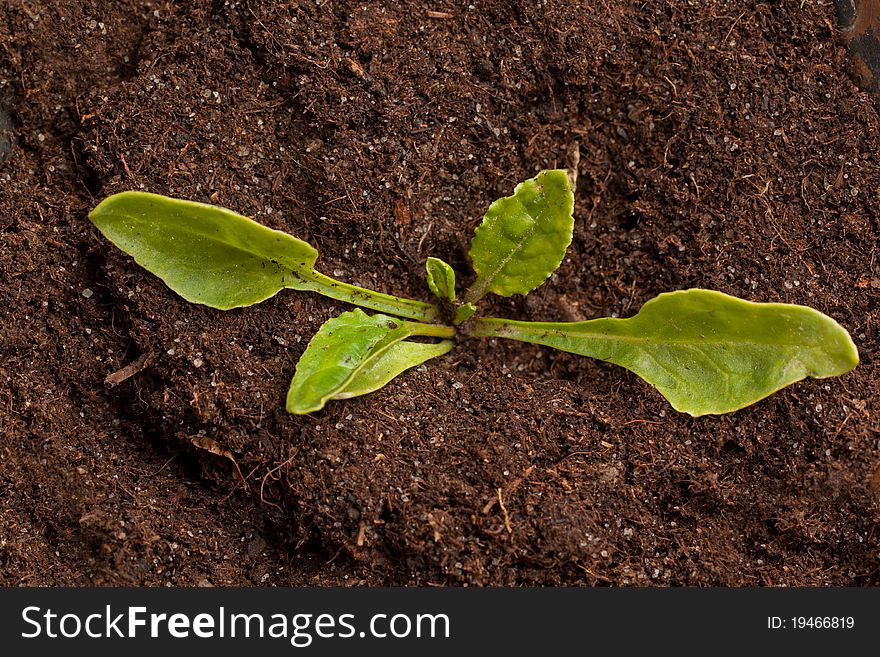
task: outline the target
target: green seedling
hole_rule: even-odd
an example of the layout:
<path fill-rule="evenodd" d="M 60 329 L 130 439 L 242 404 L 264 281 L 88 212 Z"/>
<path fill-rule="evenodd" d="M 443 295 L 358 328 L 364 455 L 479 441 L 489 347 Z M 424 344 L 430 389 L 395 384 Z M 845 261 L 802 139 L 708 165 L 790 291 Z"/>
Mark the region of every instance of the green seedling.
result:
<path fill-rule="evenodd" d="M 287 397 L 286 410 L 298 414 L 317 412 L 330 400 L 352 398 L 377 390 L 406 370 L 449 352 L 457 341 L 470 337 L 497 337 L 539 344 L 621 365 L 654 386 L 676 410 L 696 416 L 736 411 L 806 377 L 823 378 L 843 374 L 858 365 L 858 352 L 847 331 L 831 318 L 809 307 L 775 303 L 755 303 L 710 290 L 692 289 L 660 294 L 629 319 L 604 318 L 578 322 L 530 322 L 474 316 L 479 302 L 488 292 L 503 296 L 525 295 L 540 285 L 558 268 L 573 237 L 573 196 L 565 170 L 547 170 L 517 186 L 513 195 L 492 202 L 472 241 L 469 253 L 477 277 L 461 296 L 457 295 L 455 270 L 441 259 L 427 258 L 427 283 L 437 302 L 430 303 L 384 294 L 332 279 L 315 269 L 318 253 L 310 244 L 223 208 L 139 192 L 125 192 L 108 197 L 91 212 L 90 219 L 106 237 L 187 300 L 223 310 L 256 304 L 285 289 L 314 292 L 380 313 L 371 316 L 356 308 L 324 323 L 299 360 Z"/>

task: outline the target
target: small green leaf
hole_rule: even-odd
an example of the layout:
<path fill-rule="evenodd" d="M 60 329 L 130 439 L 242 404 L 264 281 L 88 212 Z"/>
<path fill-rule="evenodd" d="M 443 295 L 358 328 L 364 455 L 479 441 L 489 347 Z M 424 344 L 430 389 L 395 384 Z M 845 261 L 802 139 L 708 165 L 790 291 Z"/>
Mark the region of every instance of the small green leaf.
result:
<path fill-rule="evenodd" d="M 302 414 L 320 410 L 330 399 L 351 397 L 377 389 L 405 370 L 449 350 L 453 346 L 451 341 L 434 344 L 403 342 L 406 338 L 416 335 L 445 338 L 451 338 L 455 331 L 450 327 L 409 322 L 383 315 L 369 316 L 358 309 L 340 315 L 325 322 L 309 344 L 299 361 L 288 392 L 286 405 L 288 412 Z M 400 348 L 400 344 L 417 345 Z"/>
<path fill-rule="evenodd" d="M 223 310 L 255 304 L 272 296 L 284 288 L 315 292 L 331 298 L 380 311 L 422 321 L 435 321 L 440 315 L 435 305 L 384 294 L 337 281 L 313 269 L 318 253 L 311 245 L 286 233 L 274 230 L 224 208 L 142 192 L 124 192 L 108 197 L 89 214 L 90 219 L 107 238 L 187 300 Z"/>
<path fill-rule="evenodd" d="M 446 301 L 453 301 L 455 297 L 455 273 L 451 266 L 439 258 L 429 257 L 426 262 L 427 278 L 428 284 L 431 291 L 437 298 Z"/>
<path fill-rule="evenodd" d="M 531 323 L 488 318 L 475 320 L 474 335 L 505 337 L 540 344 L 618 364 L 632 371 L 657 388 L 676 410 L 695 416 L 726 413 L 743 408 L 804 377 L 824 378 L 843 374 L 858 365 L 858 352 L 847 331 L 831 318 L 811 308 L 788 304 L 748 302 L 716 291 L 694 289 L 662 294 L 646 303 L 636 316 L 626 319 L 607 318 L 571 323 Z"/>
<path fill-rule="evenodd" d="M 453 325 L 457 326 L 461 324 L 471 317 L 476 312 L 476 306 L 470 303 L 467 303 L 455 308 L 453 320 Z"/>
<path fill-rule="evenodd" d="M 498 199 L 491 204 L 471 243 L 470 254 L 477 277 L 465 296 L 467 302 L 474 303 L 489 292 L 504 296 L 527 293 L 539 286 L 559 265 L 572 238 L 574 201 L 567 174 L 564 170 L 548 170 L 516 186 L 513 196 Z"/>

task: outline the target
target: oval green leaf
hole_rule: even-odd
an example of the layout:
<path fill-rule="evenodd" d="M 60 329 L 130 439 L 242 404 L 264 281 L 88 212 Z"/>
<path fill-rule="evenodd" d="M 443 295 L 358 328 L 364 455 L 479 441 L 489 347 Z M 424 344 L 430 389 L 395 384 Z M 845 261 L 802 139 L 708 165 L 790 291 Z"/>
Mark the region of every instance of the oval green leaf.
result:
<path fill-rule="evenodd" d="M 271 229 L 230 210 L 210 205 L 141 192 L 124 192 L 108 197 L 89 214 L 90 219 L 108 239 L 187 300 L 223 310 L 256 304 L 272 296 L 284 288 L 315 292 L 338 300 L 420 321 L 434 321 L 440 316 L 435 305 L 380 293 L 337 281 L 313 269 L 318 253 L 311 245 L 286 233 Z"/>
<path fill-rule="evenodd" d="M 311 272 L 319 253 L 309 244 L 286 233 L 272 229 L 224 208 L 147 193 L 130 191 L 108 197 L 90 213 L 89 218 L 108 239 L 159 278 L 186 300 L 224 310 L 259 303 L 286 287 L 309 290 L 298 272 Z"/>
<path fill-rule="evenodd" d="M 393 349 L 407 338 L 416 335 L 451 338 L 455 331 L 450 327 L 409 322 L 383 315 L 370 316 L 358 309 L 340 315 L 325 322 L 310 342 L 298 363 L 288 392 L 286 407 L 289 413 L 304 414 L 319 410 L 331 399 L 351 397 L 377 389 L 405 370 L 449 350 L 452 344 L 408 343 L 419 346 Z"/>
<path fill-rule="evenodd" d="M 696 416 L 727 413 L 750 405 L 790 384 L 807 377 L 824 378 L 843 374 L 858 365 L 858 352 L 847 331 L 831 318 L 813 309 L 799 305 L 748 302 L 716 291 L 693 289 L 662 294 L 646 303 L 636 316 L 626 319 L 607 318 L 571 323 L 530 323 L 489 318 L 475 320 L 474 335 L 505 337 L 544 345 L 617 364 L 629 369 L 657 388 L 676 410 Z"/>
<path fill-rule="evenodd" d="M 465 296 L 467 302 L 474 303 L 489 292 L 504 296 L 527 293 L 539 286 L 559 266 L 572 239 L 574 199 L 566 172 L 562 170 L 547 170 L 516 186 L 513 196 L 498 199 L 491 204 L 471 243 L 470 254 L 477 277 Z"/>
<path fill-rule="evenodd" d="M 455 298 L 455 273 L 451 266 L 441 259 L 433 257 L 429 257 L 426 262 L 427 280 L 430 290 L 438 299 L 452 302 Z"/>

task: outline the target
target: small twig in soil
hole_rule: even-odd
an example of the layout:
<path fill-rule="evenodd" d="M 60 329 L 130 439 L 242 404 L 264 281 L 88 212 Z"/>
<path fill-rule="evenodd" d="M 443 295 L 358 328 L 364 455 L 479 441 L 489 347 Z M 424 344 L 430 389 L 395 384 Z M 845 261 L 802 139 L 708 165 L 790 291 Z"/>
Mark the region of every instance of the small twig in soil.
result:
<path fill-rule="evenodd" d="M 227 459 L 233 464 L 233 470 L 237 480 L 247 489 L 247 482 L 243 475 L 233 454 L 231 451 L 223 447 L 216 441 L 210 438 L 203 436 L 192 436 L 189 441 L 196 447 Z"/>
<path fill-rule="evenodd" d="M 738 24 L 745 14 L 745 12 L 741 13 L 731 25 L 728 31 L 723 39 L 721 43 L 723 44 L 728 42 L 728 39 L 731 34 L 736 26 Z"/>
<path fill-rule="evenodd" d="M 850 419 L 851 415 L 847 414 L 844 419 L 837 428 L 831 438 L 832 441 L 838 437 L 849 419 Z"/>
<path fill-rule="evenodd" d="M 606 576 L 600 575 L 594 572 L 585 566 L 579 563 L 575 562 L 575 565 L 583 571 L 588 575 L 598 580 L 603 582 L 610 583 L 612 580 Z"/>
<path fill-rule="evenodd" d="M 117 481 L 115 481 L 115 486 L 118 488 L 133 500 L 137 499 L 135 495 L 126 488 L 122 484 Z"/>
<path fill-rule="evenodd" d="M 525 470 L 522 475 L 513 481 L 507 489 L 508 493 L 511 493 L 517 490 L 524 480 L 534 471 L 535 467 L 533 464 Z M 497 497 L 494 496 L 488 500 L 482 510 L 483 515 L 487 515 L 491 512 L 495 505 L 500 500 L 500 495 Z"/>
<path fill-rule="evenodd" d="M 292 456 L 277 466 L 267 471 L 267 472 L 262 479 L 260 487 L 260 499 L 262 503 L 265 503 L 275 507 L 282 511 L 284 510 L 278 505 L 265 499 L 264 494 L 264 489 L 266 482 L 270 476 L 291 462 L 296 455 L 296 451 Z"/>
<path fill-rule="evenodd" d="M 113 387 L 125 381 L 149 366 L 155 357 L 155 352 L 151 351 L 143 354 L 134 361 L 107 376 L 104 382 L 108 387 Z"/>
<path fill-rule="evenodd" d="M 181 452 L 177 452 L 165 461 L 161 467 L 152 472 L 145 475 L 147 479 L 155 476 L 164 470 Z"/>
<path fill-rule="evenodd" d="M 641 424 L 658 425 L 662 425 L 662 422 L 654 421 L 643 419 L 634 419 L 626 422 L 620 426 L 624 427 L 633 424 Z"/>
<path fill-rule="evenodd" d="M 565 455 L 557 464 L 557 465 L 563 461 L 574 456 L 580 455 L 591 456 L 593 452 L 587 451 L 575 451 Z"/>
<path fill-rule="evenodd" d="M 504 504 L 502 496 L 502 489 L 499 487 L 497 491 L 498 502 L 503 514 L 505 527 L 508 533 L 512 535 L 512 530 L 510 522 L 510 518 L 507 510 Z"/>

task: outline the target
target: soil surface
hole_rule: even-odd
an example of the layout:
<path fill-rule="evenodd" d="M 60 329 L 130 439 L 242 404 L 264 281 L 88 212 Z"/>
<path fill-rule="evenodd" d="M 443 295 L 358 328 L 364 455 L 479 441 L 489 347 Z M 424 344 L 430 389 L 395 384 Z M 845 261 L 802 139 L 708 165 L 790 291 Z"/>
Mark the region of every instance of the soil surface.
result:
<path fill-rule="evenodd" d="M 15 0 L 0 7 L 0 99 L 12 121 L 11 147 L 0 174 L 0 582 L 10 585 L 880 585 L 880 363 L 879 124 L 874 99 L 847 78 L 847 52 L 829 1 L 584 3 L 571 1 L 373 2 L 271 1 Z M 490 202 L 542 168 L 564 166 L 579 152 L 574 241 L 559 271 L 529 298 L 493 299 L 484 311 L 520 319 L 567 320 L 630 314 L 660 292 L 691 287 L 712 288 L 753 300 L 808 304 L 835 318 L 852 333 L 863 362 L 841 378 L 804 381 L 731 416 L 694 418 L 676 413 L 651 387 L 621 368 L 551 350 L 495 340 L 465 340 L 449 355 L 411 371 L 373 395 L 337 403 L 307 418 L 284 413 L 284 397 L 298 357 L 320 324 L 346 307 L 313 294 L 285 292 L 253 308 L 222 312 L 186 303 L 105 240 L 87 220 L 87 212 L 110 193 L 141 189 L 225 206 L 313 243 L 326 274 L 383 291 L 428 300 L 423 261 L 432 254 L 450 261 L 467 283 L 469 238 Z"/>

